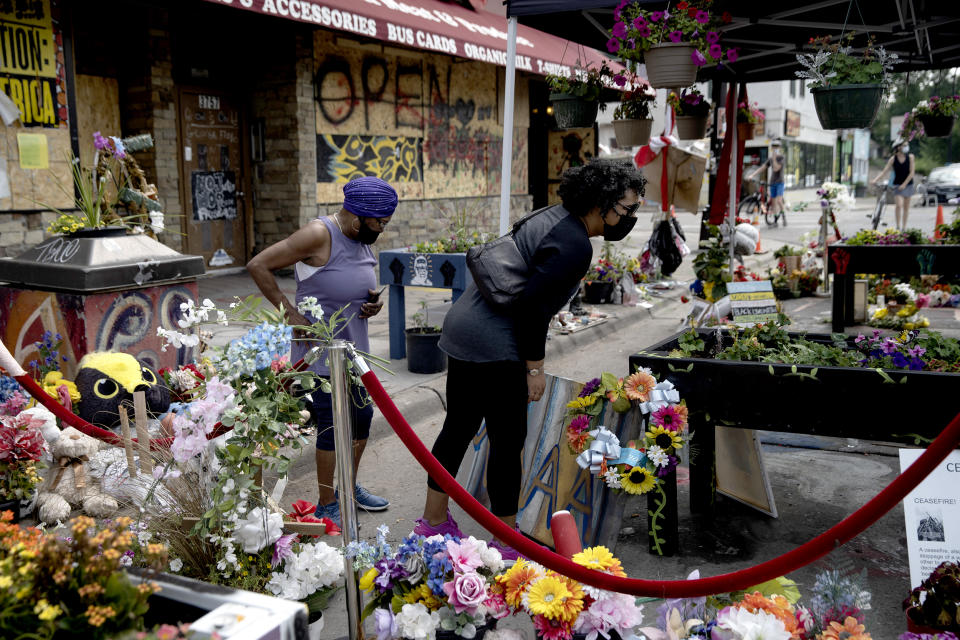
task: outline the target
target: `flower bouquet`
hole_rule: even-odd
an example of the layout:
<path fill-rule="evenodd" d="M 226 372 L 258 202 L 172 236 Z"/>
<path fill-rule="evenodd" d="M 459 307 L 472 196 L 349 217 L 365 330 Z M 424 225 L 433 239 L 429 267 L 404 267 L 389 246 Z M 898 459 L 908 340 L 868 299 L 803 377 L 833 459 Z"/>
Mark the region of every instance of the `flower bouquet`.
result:
<path fill-rule="evenodd" d="M 718 16 L 709 10 L 709 2 L 680 2 L 673 8 L 662 10 L 649 10 L 643 3 L 622 0 L 614 11 L 614 21 L 607 44 L 607 50 L 625 60 L 645 63 L 650 84 L 655 88 L 689 86 L 695 81 L 697 68 L 710 64 L 720 64 L 725 59 L 734 63 L 737 58 L 737 49 L 731 49 L 725 52 L 719 42 L 721 25 L 730 22 L 731 16 L 726 12 Z"/>
<path fill-rule="evenodd" d="M 823 183 L 816 193 L 821 199 L 821 207 L 833 211 L 844 211 L 855 206 L 855 198 L 850 194 L 846 185 L 839 183 L 828 181 Z"/>
<path fill-rule="evenodd" d="M 588 270 L 583 279 L 584 287 L 584 301 L 590 303 L 602 303 L 610 301 L 615 288 L 623 275 L 622 269 L 614 260 L 608 257 L 600 257 L 594 265 Z"/>
<path fill-rule="evenodd" d="M 869 128 L 876 117 L 885 89 L 890 83 L 890 72 L 899 59 L 897 54 L 888 52 L 882 47 L 875 47 L 873 37 L 868 37 L 866 45 L 855 50 L 852 43 L 856 35 L 851 33 L 844 36 L 845 46 L 841 40 L 832 43 L 830 36 L 810 38 L 809 44 L 819 47 L 815 54 L 807 53 L 797 55 L 797 60 L 805 68 L 795 73 L 802 80 L 808 80 L 821 124 L 825 129 L 850 128 Z"/>
<path fill-rule="evenodd" d="M 369 594 L 369 601 L 362 613 L 362 619 L 374 614 L 377 634 L 381 640 L 404 638 L 411 640 L 431 640 L 439 635 L 481 639 L 486 630 L 509 613 L 503 590 L 494 577 L 505 567 L 500 552 L 472 536 L 465 539 L 435 536 L 429 538 L 413 533 L 408 536 L 394 549 L 385 539 L 390 530 L 382 524 L 377 530 L 376 543 L 352 541 L 346 548 L 346 557 L 352 561 L 354 570 L 361 574 L 359 588 Z"/>
<path fill-rule="evenodd" d="M 523 613 L 531 617 L 538 637 L 543 640 L 572 640 L 577 633 L 589 640 L 596 640 L 600 635 L 604 638 L 630 637 L 634 628 L 643 621 L 642 613 L 633 596 L 600 590 L 580 583 L 533 562 L 521 558 L 508 570 L 495 578 L 506 602 L 514 614 Z M 607 574 L 622 577 L 627 576 L 621 564 L 605 546 L 586 548 L 572 557 L 574 563 Z"/>
<path fill-rule="evenodd" d="M 886 305 L 869 309 L 870 320 L 866 323 L 870 326 L 890 329 L 909 330 L 929 327 L 929 319 L 919 314 L 918 309 L 926 305 L 929 301 L 929 297 L 920 298 L 910 285 L 906 283 L 896 283 L 893 287 L 891 300 L 895 300 L 901 307 Z"/>
<path fill-rule="evenodd" d="M 900 140 L 909 141 L 919 136 L 938 137 L 947 137 L 952 130 L 954 121 L 960 110 L 960 94 L 949 97 L 932 96 L 927 100 L 921 101 L 912 109 L 904 114 L 904 118 L 899 134 Z"/>
<path fill-rule="evenodd" d="M 43 465 L 41 459 L 46 448 L 46 444 L 40 429 L 45 421 L 26 413 L 19 413 L 15 416 L 0 415 L 0 511 L 12 510 L 14 522 L 20 518 L 20 501 L 28 501 L 32 498 L 41 479 L 37 469 Z"/>

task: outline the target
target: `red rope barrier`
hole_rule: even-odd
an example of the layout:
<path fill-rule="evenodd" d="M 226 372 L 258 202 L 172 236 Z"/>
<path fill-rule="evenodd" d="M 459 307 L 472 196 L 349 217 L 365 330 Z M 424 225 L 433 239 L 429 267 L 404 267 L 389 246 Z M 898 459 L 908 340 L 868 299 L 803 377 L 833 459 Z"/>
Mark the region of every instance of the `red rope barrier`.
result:
<path fill-rule="evenodd" d="M 361 378 L 371 396 L 397 435 L 416 459 L 449 496 L 489 532 L 516 549 L 525 556 L 551 569 L 597 588 L 640 596 L 650 596 L 662 598 L 697 597 L 742 590 L 792 572 L 829 553 L 869 527 L 913 490 L 954 448 L 960 440 L 960 414 L 954 417 L 948 426 L 927 448 L 917 461 L 865 505 L 827 531 L 790 552 L 755 566 L 726 574 L 694 580 L 661 581 L 621 578 L 585 568 L 533 542 L 506 525 L 486 509 L 449 474 L 432 455 L 400 413 L 373 372 L 368 370 Z"/>

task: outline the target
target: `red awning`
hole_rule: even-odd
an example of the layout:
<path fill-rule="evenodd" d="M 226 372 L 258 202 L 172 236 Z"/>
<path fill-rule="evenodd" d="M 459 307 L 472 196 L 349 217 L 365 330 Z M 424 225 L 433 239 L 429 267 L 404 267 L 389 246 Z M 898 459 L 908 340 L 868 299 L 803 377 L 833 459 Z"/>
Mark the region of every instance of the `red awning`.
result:
<path fill-rule="evenodd" d="M 458 56 L 506 67 L 507 23 L 505 18 L 488 12 L 473 12 L 461 6 L 432 0 L 399 1 L 390 0 L 206 0 L 214 3 L 238 8 L 377 39 L 393 44 Z M 623 70 L 622 66 L 609 60 L 600 52 L 518 24 L 516 69 L 545 75 L 550 73 L 569 76 L 576 65 L 598 67 L 605 59 L 614 71 Z"/>

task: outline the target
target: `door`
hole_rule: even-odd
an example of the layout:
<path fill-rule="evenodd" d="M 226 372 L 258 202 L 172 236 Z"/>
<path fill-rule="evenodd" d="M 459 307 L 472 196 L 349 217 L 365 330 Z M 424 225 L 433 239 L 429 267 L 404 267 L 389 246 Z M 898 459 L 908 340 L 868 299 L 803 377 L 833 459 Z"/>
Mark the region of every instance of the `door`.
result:
<path fill-rule="evenodd" d="M 225 94 L 206 89 L 198 90 L 181 88 L 178 93 L 180 141 L 181 185 L 186 253 L 203 256 L 208 269 L 245 265 L 247 257 L 247 219 L 250 214 L 245 205 L 244 192 L 245 176 L 240 111 L 237 101 Z"/>

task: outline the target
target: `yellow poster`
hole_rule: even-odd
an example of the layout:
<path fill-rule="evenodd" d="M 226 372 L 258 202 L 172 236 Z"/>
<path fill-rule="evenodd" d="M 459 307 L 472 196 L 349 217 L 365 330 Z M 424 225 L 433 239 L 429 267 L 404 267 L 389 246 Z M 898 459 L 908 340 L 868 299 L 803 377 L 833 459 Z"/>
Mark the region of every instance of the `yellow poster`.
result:
<path fill-rule="evenodd" d="M 62 94 L 61 71 L 57 64 L 62 62 L 62 53 L 56 39 L 51 14 L 50 0 L 34 0 L 30 2 L 0 2 L 0 88 L 20 109 L 22 125 L 54 127 L 65 119 L 66 96 Z"/>
<path fill-rule="evenodd" d="M 46 134 L 22 133 L 18 133 L 17 136 L 19 151 L 20 163 L 21 168 L 26 169 L 49 169 L 49 158 L 47 138 Z"/>

